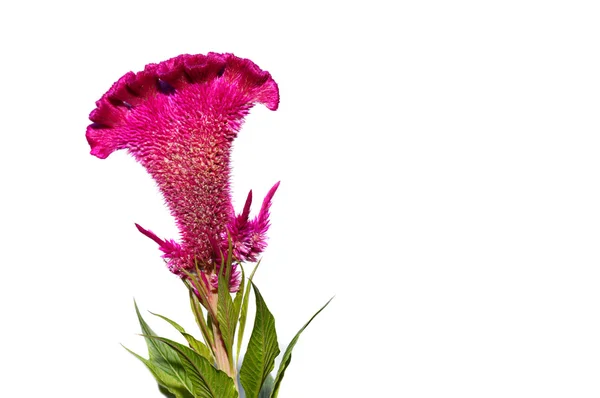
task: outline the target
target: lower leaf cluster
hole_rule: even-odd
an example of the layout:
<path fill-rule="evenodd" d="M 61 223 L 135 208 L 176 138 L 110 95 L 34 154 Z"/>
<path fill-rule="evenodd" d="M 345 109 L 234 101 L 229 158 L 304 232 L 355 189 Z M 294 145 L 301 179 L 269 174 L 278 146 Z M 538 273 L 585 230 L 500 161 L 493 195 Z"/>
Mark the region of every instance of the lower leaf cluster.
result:
<path fill-rule="evenodd" d="M 274 377 L 271 373 L 274 368 L 275 359 L 280 354 L 275 327 L 275 320 L 256 286 L 251 281 L 251 276 L 245 289 L 241 288 L 233 301 L 227 289 L 219 289 L 220 292 L 227 292 L 227 298 L 218 297 L 215 314 L 208 307 L 205 316 L 201 306 L 207 307 L 195 295 L 191 295 L 193 311 L 204 338 L 204 343 L 188 333 L 179 324 L 162 315 L 154 314 L 172 325 L 187 341 L 188 345 L 184 345 L 169 339 L 156 335 L 142 317 L 136 303 L 135 309 L 148 349 L 149 358 L 147 359 L 125 348 L 146 365 L 158 383 L 159 389 L 164 396 L 174 398 L 277 398 L 285 372 L 291 361 L 291 353 L 300 335 L 308 325 L 329 303 L 331 299 L 301 328 L 291 341 L 283 355 L 279 369 Z M 240 366 L 240 347 L 246 320 L 250 285 L 252 285 L 256 301 L 256 314 L 252 331 L 244 358 Z M 237 345 L 237 365 L 233 360 L 233 336 L 238 326 Z"/>

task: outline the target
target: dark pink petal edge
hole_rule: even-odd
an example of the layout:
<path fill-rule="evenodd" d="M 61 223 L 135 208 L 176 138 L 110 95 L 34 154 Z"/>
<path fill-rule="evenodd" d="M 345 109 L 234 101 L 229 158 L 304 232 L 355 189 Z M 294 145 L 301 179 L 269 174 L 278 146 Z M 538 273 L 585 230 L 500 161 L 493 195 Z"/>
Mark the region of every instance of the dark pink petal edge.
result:
<path fill-rule="evenodd" d="M 111 143 L 110 135 L 106 134 L 102 130 L 120 127 L 127 124 L 127 114 L 148 98 L 160 95 L 169 95 L 176 90 L 184 89 L 188 84 L 209 84 L 217 79 L 227 79 L 238 89 L 242 91 L 243 97 L 248 104 L 261 103 L 271 110 L 277 110 L 279 102 L 278 86 L 269 73 L 262 70 L 250 60 L 237 57 L 232 54 L 209 53 L 205 55 L 199 54 L 195 55 L 183 54 L 160 63 L 147 65 L 143 71 L 136 73 L 130 72 L 121 77 L 101 99 L 96 102 L 96 107 L 88 117 L 93 123 L 87 127 L 86 137 L 91 149 L 91 154 L 103 159 L 115 150 L 121 149 L 116 141 Z"/>

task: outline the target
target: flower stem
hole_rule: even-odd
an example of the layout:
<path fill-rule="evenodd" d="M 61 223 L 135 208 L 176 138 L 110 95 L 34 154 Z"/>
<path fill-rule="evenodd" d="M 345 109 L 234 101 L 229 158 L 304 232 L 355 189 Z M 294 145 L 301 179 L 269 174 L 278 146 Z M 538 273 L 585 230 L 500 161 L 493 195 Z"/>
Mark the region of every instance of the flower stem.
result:
<path fill-rule="evenodd" d="M 213 333 L 216 337 L 215 340 L 215 357 L 217 364 L 218 368 L 226 373 L 231 377 L 233 377 L 232 370 L 224 343 L 223 339 L 217 326 L 213 322 Z"/>
<path fill-rule="evenodd" d="M 235 368 L 229 354 L 219 327 L 218 321 L 216 318 L 218 298 L 218 294 L 213 293 L 208 298 L 208 303 L 211 308 L 209 311 L 213 317 L 212 327 L 214 339 L 214 347 L 215 358 L 218 369 L 223 371 L 235 381 L 237 377 Z"/>

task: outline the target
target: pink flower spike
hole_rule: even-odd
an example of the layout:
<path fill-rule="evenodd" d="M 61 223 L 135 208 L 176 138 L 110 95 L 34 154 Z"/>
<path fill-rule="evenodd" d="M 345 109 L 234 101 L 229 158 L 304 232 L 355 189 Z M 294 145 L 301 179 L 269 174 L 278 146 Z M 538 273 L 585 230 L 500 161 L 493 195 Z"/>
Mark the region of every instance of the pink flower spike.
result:
<path fill-rule="evenodd" d="M 156 234 L 149 230 L 147 230 L 140 226 L 139 224 L 135 223 L 135 225 L 139 232 L 140 232 L 154 241 L 160 246 L 162 247 L 165 243 L 162 239 L 158 238 Z"/>
<path fill-rule="evenodd" d="M 238 291 L 240 287 L 241 281 L 241 271 L 236 263 L 232 263 L 230 276 L 229 283 L 229 291 L 233 293 Z M 218 289 L 218 273 L 221 272 L 221 265 L 216 265 L 217 272 L 211 275 L 210 280 L 210 284 L 213 289 L 216 290 Z M 225 273 L 225 269 L 223 269 L 222 273 Z"/>
<path fill-rule="evenodd" d="M 264 251 L 267 245 L 267 232 L 270 225 L 269 219 L 271 202 L 272 198 L 279 186 L 280 182 L 277 182 L 268 192 L 263 201 L 261 209 L 257 217 L 250 223 L 252 231 L 250 241 L 250 252 L 247 258 L 248 261 L 256 261 L 258 255 Z"/>
<path fill-rule="evenodd" d="M 251 194 L 242 213 L 236 218 L 231 200 L 230 183 L 230 155 L 232 144 L 245 117 L 254 104 L 261 103 L 271 110 L 277 109 L 279 101 L 278 87 L 269 73 L 260 69 L 252 61 L 229 54 L 210 53 L 206 55 L 182 55 L 157 64 L 148 64 L 143 71 L 136 73 L 130 72 L 121 77 L 96 104 L 96 109 L 90 113 L 90 123 L 85 134 L 92 154 L 102 159 L 119 149 L 125 149 L 141 163 L 157 183 L 174 218 L 181 234 L 179 243 L 172 240 L 163 240 L 136 224 L 139 231 L 157 243 L 162 251 L 171 271 L 179 275 L 195 270 L 195 263 L 210 276 L 221 261 L 221 249 L 228 246 L 227 234 L 237 228 L 235 244 L 246 245 L 247 249 L 234 251 L 237 261 L 253 260 L 264 249 L 268 224 L 268 207 L 274 190 L 270 191 L 268 205 L 263 207 L 255 220 L 248 222 Z"/>
<path fill-rule="evenodd" d="M 278 181 L 269 191 L 265 197 L 263 201 L 261 209 L 259 213 L 254 222 L 256 224 L 255 227 L 260 228 L 261 232 L 266 232 L 269 226 L 269 217 L 270 213 L 269 212 L 271 204 L 271 201 L 274 195 L 280 184 Z"/>
<path fill-rule="evenodd" d="M 168 260 L 173 258 L 178 259 L 182 257 L 181 247 L 178 243 L 172 240 L 168 240 L 164 241 L 156 236 L 152 231 L 145 229 L 136 223 L 135 225 L 140 232 L 154 241 L 159 244 L 159 248 L 163 253 L 163 258 Z M 177 268 L 172 268 L 169 262 L 169 268 L 172 272 L 177 274 L 181 276 L 182 274 L 181 269 Z"/>
<path fill-rule="evenodd" d="M 249 216 L 251 204 L 252 202 L 252 190 L 250 190 L 247 197 L 242 213 L 236 218 L 236 224 L 238 228 L 242 228 L 247 224 Z"/>
<path fill-rule="evenodd" d="M 235 258 L 243 261 L 247 258 L 250 248 L 248 244 L 250 235 L 249 220 L 249 216 L 252 199 L 252 191 L 250 190 L 245 203 L 243 211 L 236 218 L 231 220 L 227 227 L 227 229 L 233 248 L 233 255 Z M 224 240 L 221 250 L 226 252 L 229 248 L 229 240 Z"/>
<path fill-rule="evenodd" d="M 235 258 L 241 261 L 256 261 L 259 254 L 263 252 L 266 247 L 267 232 L 270 225 L 269 220 L 269 211 L 272 198 L 280 183 L 278 182 L 268 192 L 264 200 L 260 211 L 254 220 L 248 221 L 249 212 L 252 199 L 252 190 L 249 194 L 243 212 L 236 217 L 227 227 L 228 232 L 233 245 L 233 254 Z M 228 249 L 228 241 L 224 238 L 221 250 L 225 253 Z"/>

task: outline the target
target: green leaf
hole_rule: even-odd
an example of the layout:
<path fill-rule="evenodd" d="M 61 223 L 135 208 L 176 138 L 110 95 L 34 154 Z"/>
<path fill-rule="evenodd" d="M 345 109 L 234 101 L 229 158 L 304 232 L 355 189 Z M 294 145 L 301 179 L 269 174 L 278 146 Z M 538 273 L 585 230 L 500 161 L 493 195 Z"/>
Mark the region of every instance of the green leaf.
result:
<path fill-rule="evenodd" d="M 177 330 L 179 331 L 186 340 L 191 348 L 198 353 L 213 363 L 214 359 L 211 351 L 205 344 L 198 340 L 193 336 L 189 334 L 177 323 L 166 317 L 162 315 L 150 312 L 151 314 L 156 316 L 164 320 L 173 326 Z"/>
<path fill-rule="evenodd" d="M 238 396 L 234 382 L 227 374 L 217 369 L 206 359 L 188 347 L 168 339 L 156 336 L 149 336 L 149 338 L 159 341 L 167 345 L 177 353 L 191 382 L 193 398 L 237 398 Z"/>
<path fill-rule="evenodd" d="M 194 398 L 189 392 L 186 387 L 181 384 L 178 380 L 163 370 L 160 364 L 151 361 L 144 358 L 127 348 L 127 347 L 122 346 L 128 351 L 146 365 L 156 380 L 159 386 L 159 390 L 165 395 L 169 397 L 182 398 Z"/>
<path fill-rule="evenodd" d="M 181 333 L 183 333 L 185 332 L 184 328 L 174 321 L 170 319 L 165 316 L 149 311 L 150 313 L 151 314 L 164 320 L 170 324 L 178 331 Z"/>
<path fill-rule="evenodd" d="M 225 260 L 226 268 L 226 281 L 227 291 L 229 291 L 229 283 L 232 269 L 233 255 L 233 247 L 231 238 L 228 232 L 228 248 L 227 259 Z"/>
<path fill-rule="evenodd" d="M 232 350 L 236 324 L 237 322 L 237 317 L 234 311 L 234 307 L 231 296 L 229 292 L 229 284 L 222 272 L 219 272 L 218 300 L 217 305 L 217 317 L 219 330 L 223 338 L 224 343 L 230 363 L 232 363 L 233 354 Z M 230 265 L 229 263 L 228 270 Z"/>
<path fill-rule="evenodd" d="M 208 311 L 207 310 L 206 318 L 206 322 L 208 330 L 209 336 L 209 337 L 214 344 L 216 345 L 215 340 L 213 324 L 213 317 L 212 317 L 210 312 Z"/>
<path fill-rule="evenodd" d="M 250 285 L 257 269 L 260 264 L 260 259 L 259 261 L 252 271 L 250 276 L 246 285 L 245 293 L 243 296 L 241 308 L 241 312 L 239 316 L 239 325 L 237 341 L 237 350 L 236 357 L 239 362 L 240 355 L 241 345 L 243 341 L 243 337 L 247 318 L 247 314 L 249 302 L 250 290 Z M 241 284 L 243 285 L 244 279 L 242 278 Z M 236 301 L 238 298 L 236 295 Z"/>
<path fill-rule="evenodd" d="M 274 379 L 273 377 L 270 373 L 265 380 L 260 391 L 258 398 L 269 398 L 271 395 L 274 388 Z"/>
<path fill-rule="evenodd" d="M 144 320 L 141 315 L 135 301 L 134 302 L 136 313 L 144 336 L 148 347 L 149 359 L 143 361 L 153 374 L 159 383 L 167 387 L 172 386 L 183 387 L 192 393 L 191 384 L 186 374 L 185 370 L 177 353 L 167 345 L 160 341 L 153 338 L 156 335 Z M 168 378 L 168 386 L 160 382 Z M 136 354 L 133 354 L 141 360 L 142 358 Z M 161 378 L 157 378 L 157 374 Z"/>
<path fill-rule="evenodd" d="M 240 286 L 235 296 L 233 303 L 235 317 L 236 321 L 240 318 L 240 313 L 242 305 L 242 301 L 244 296 L 244 283 L 245 275 L 243 267 L 239 264 L 242 273 L 241 278 Z M 241 342 L 238 334 L 237 349 L 235 359 L 237 363 L 241 347 Z M 235 327 L 237 327 L 237 322 L 235 322 Z M 235 334 L 235 329 L 234 332 Z"/>
<path fill-rule="evenodd" d="M 178 398 L 177 396 L 171 393 L 168 389 L 163 386 L 159 384 L 158 389 L 159 387 L 159 390 L 165 397 L 170 398 Z"/>
<path fill-rule="evenodd" d="M 199 300 L 194 294 L 191 288 L 189 294 L 191 307 L 194 314 L 197 325 L 198 325 L 205 340 L 206 344 L 209 348 L 214 346 L 214 342 L 211 328 L 207 324 L 204 318 L 201 305 Z M 212 347 L 211 352 L 212 354 Z"/>
<path fill-rule="evenodd" d="M 257 287 L 252 283 L 256 299 L 256 313 L 254 325 L 240 372 L 240 379 L 247 398 L 257 398 L 263 383 L 274 367 L 274 361 L 280 351 L 278 345 L 275 327 L 275 321 L 273 316 L 268 309 Z"/>
<path fill-rule="evenodd" d="M 184 339 L 185 337 L 188 343 L 193 350 L 208 360 L 212 363 L 215 360 L 210 349 L 203 343 L 195 338 L 195 337 L 187 333 L 183 333 Z"/>
<path fill-rule="evenodd" d="M 327 303 L 312 316 L 309 320 L 298 332 L 294 337 L 288 346 L 283 356 L 275 379 L 275 383 L 271 398 L 277 398 L 281 382 L 285 374 L 285 372 L 291 361 L 292 351 L 298 340 L 301 334 L 312 321 L 333 299 L 333 296 Z"/>

